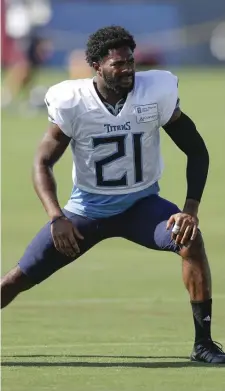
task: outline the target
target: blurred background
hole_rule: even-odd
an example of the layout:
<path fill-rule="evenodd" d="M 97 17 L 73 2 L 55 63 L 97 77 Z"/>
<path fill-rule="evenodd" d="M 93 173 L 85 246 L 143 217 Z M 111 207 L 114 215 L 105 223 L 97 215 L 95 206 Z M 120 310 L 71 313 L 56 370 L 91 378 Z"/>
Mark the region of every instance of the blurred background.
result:
<path fill-rule="evenodd" d="M 46 85 L 38 85 L 35 79 L 40 69 L 51 72 L 57 69 L 63 71 L 66 78 L 89 77 L 92 73 L 85 61 L 84 54 L 85 45 L 89 35 L 97 29 L 105 25 L 116 24 L 124 26 L 135 36 L 137 43 L 135 55 L 138 66 L 154 67 L 189 66 L 208 67 L 212 66 L 223 67 L 225 63 L 225 2 L 221 0 L 169 0 L 165 1 L 129 0 L 116 1 L 72 0 L 1 0 L 2 9 L 1 16 L 1 33 L 3 75 L 2 106 L 6 106 L 14 101 L 24 88 L 31 91 L 29 98 L 31 104 L 39 107 Z"/>
<path fill-rule="evenodd" d="M 88 36 L 100 27 L 111 24 L 123 25 L 133 33 L 137 42 L 136 58 L 138 69 L 162 68 L 172 70 L 179 78 L 179 91 L 182 109 L 194 120 L 208 147 L 210 156 L 210 171 L 199 214 L 200 222 L 212 270 L 213 284 L 213 338 L 225 345 L 224 285 L 225 267 L 224 237 L 225 227 L 225 199 L 224 178 L 225 156 L 225 0 L 96 1 L 74 0 L 1 0 L 2 92 L 2 273 L 6 272 L 18 262 L 28 244 L 47 220 L 47 216 L 33 189 L 31 178 L 31 169 L 36 148 L 48 124 L 43 98 L 47 87 L 66 79 L 92 77 L 92 70 L 85 64 L 84 51 Z M 128 391 L 147 390 L 170 391 L 200 391 L 225 389 L 224 371 L 202 368 L 191 368 L 188 361 L 193 341 L 193 327 L 189 299 L 182 282 L 180 260 L 172 254 L 151 251 L 124 240 L 115 238 L 101 243 L 75 262 L 60 271 L 42 284 L 23 294 L 2 313 L 2 353 L 5 364 L 2 369 L 2 388 L 6 391 L 75 390 L 111 390 Z M 162 196 L 176 203 L 182 208 L 186 193 L 186 159 L 162 130 L 161 135 L 165 169 L 160 185 Z M 71 155 L 69 148 L 55 168 L 60 204 L 64 206 L 72 190 Z"/>

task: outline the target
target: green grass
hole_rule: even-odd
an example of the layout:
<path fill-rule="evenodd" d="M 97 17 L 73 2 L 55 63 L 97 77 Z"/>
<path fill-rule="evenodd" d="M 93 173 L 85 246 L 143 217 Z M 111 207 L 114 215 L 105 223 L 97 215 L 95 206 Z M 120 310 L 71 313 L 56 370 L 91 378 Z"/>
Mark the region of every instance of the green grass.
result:
<path fill-rule="evenodd" d="M 164 391 L 221 391 L 225 389 L 225 368 L 195 365 L 189 362 L 188 357 L 192 348 L 193 336 L 192 316 L 188 296 L 182 284 L 179 258 L 171 254 L 153 252 L 122 240 L 114 239 L 100 244 L 76 262 L 60 271 L 44 283 L 23 294 L 2 313 L 2 386 L 4 391 L 42 391 L 47 390 L 66 391 L 135 391 L 139 390 Z M 225 270 L 224 249 L 225 216 L 224 165 L 225 134 L 224 129 L 224 105 L 225 75 L 223 71 L 215 70 L 178 71 L 182 109 L 194 119 L 208 146 L 211 158 L 211 168 L 200 212 L 200 224 L 203 231 L 212 269 L 214 300 L 213 337 L 225 344 L 224 283 Z M 27 244 L 47 218 L 32 188 L 30 177 L 31 165 L 36 145 L 47 125 L 46 114 L 42 113 L 33 118 L 24 118 L 13 112 L 2 114 L 2 268 L 3 274 L 16 264 Z M 164 134 L 162 140 L 166 168 L 161 185 L 161 194 L 182 206 L 185 195 L 185 158 Z M 66 202 L 71 190 L 71 158 L 68 152 L 56 169 L 61 204 Z M 64 75 L 49 73 L 41 76 L 50 84 L 60 80 Z"/>

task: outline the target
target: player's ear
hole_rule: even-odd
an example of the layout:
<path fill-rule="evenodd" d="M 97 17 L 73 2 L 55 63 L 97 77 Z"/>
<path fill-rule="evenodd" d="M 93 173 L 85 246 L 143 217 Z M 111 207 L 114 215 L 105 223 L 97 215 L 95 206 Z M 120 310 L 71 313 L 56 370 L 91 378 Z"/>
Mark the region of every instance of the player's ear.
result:
<path fill-rule="evenodd" d="M 93 62 L 92 67 L 93 65 L 93 67 L 97 74 L 98 73 L 100 72 L 100 64 L 97 62 Z"/>

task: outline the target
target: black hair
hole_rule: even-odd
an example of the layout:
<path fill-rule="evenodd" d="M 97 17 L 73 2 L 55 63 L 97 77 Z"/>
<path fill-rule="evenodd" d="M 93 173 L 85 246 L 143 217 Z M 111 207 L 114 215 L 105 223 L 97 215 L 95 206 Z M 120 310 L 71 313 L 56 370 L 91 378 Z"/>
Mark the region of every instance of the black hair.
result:
<path fill-rule="evenodd" d="M 86 55 L 86 59 L 89 65 L 92 66 L 93 62 L 97 62 L 102 61 L 103 57 L 107 55 L 109 50 L 119 48 L 124 46 L 128 46 L 133 52 L 136 46 L 136 44 L 133 37 L 128 31 L 121 27 L 112 25 L 112 26 L 105 27 L 98 30 L 93 34 L 89 38 L 87 44 Z"/>

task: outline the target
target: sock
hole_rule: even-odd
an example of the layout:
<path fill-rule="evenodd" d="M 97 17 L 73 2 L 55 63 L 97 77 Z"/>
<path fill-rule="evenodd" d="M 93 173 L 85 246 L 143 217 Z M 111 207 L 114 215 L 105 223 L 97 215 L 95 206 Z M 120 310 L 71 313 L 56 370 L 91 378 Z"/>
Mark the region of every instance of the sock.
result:
<path fill-rule="evenodd" d="M 211 328 L 212 306 L 212 299 L 209 299 L 209 300 L 202 302 L 191 301 L 192 308 L 194 321 L 195 329 L 195 344 L 196 342 L 205 341 L 211 339 Z"/>

